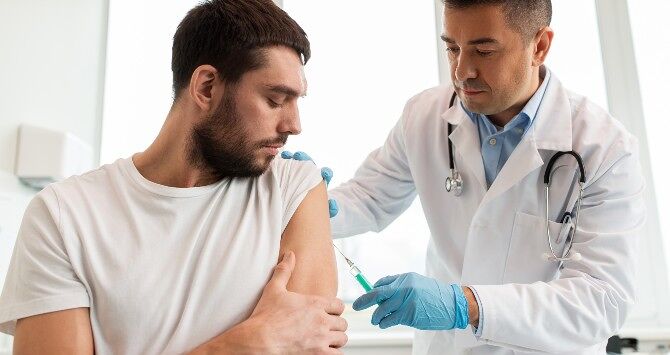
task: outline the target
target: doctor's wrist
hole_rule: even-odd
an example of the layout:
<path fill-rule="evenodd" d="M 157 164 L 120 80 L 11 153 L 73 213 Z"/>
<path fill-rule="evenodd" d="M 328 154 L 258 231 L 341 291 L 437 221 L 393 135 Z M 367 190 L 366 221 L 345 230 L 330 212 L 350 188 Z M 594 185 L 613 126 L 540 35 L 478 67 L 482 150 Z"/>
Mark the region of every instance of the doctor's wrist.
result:
<path fill-rule="evenodd" d="M 472 290 L 467 286 L 462 286 L 463 291 L 468 305 L 468 310 L 469 324 L 473 326 L 475 329 L 479 327 L 479 308 L 478 303 L 474 294 Z"/>

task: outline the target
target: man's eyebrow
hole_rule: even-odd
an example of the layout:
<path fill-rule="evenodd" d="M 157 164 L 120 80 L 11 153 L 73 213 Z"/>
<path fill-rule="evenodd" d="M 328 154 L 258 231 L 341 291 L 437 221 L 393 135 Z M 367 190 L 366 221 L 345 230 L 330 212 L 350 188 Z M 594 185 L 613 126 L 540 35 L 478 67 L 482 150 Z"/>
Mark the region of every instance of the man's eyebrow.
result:
<path fill-rule="evenodd" d="M 488 37 L 482 37 L 484 38 L 480 38 L 468 41 L 469 46 L 470 45 L 487 44 L 498 44 L 499 42 L 495 39 Z M 445 42 L 449 44 L 455 44 L 455 41 L 445 35 L 440 35 L 441 39 Z"/>
<path fill-rule="evenodd" d="M 274 92 L 293 97 L 301 97 L 306 96 L 306 93 L 301 93 L 292 88 L 285 85 L 265 85 L 266 89 L 267 89 Z"/>
<path fill-rule="evenodd" d="M 442 34 L 440 37 L 443 41 L 450 44 L 454 44 L 455 42 L 454 40 L 447 37 L 446 35 Z"/>

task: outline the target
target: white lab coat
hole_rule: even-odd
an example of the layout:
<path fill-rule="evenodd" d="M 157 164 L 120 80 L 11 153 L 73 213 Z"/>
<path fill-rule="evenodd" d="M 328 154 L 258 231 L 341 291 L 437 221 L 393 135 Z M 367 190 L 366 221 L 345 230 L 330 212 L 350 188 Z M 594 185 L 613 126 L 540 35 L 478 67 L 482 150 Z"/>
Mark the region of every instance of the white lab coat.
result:
<path fill-rule="evenodd" d="M 340 212 L 332 221 L 333 236 L 337 238 L 383 229 L 404 211 L 418 194 L 431 234 L 427 253 L 426 274 L 443 282 L 473 285 L 481 300 L 484 319 L 481 338 L 477 339 L 471 329 L 448 331 L 417 331 L 414 342 L 414 354 L 509 354 L 544 353 L 567 354 L 604 354 L 607 339 L 621 327 L 634 301 L 634 268 L 638 239 L 645 217 L 642 193 L 644 184 L 638 159 L 636 139 L 615 119 L 587 99 L 566 90 L 553 74 L 534 122 L 500 172 L 491 187 L 487 190 L 477 128 L 457 101 L 453 108 L 448 107 L 453 88 L 449 84 L 426 90 L 409 100 L 399 121 L 382 147 L 371 153 L 350 181 L 330 191 L 330 196 L 338 201 Z M 573 150 L 582 155 L 586 172 L 585 193 L 573 250 L 582 254 L 583 260 L 565 262 L 560 270 L 558 262 L 543 261 L 542 254 L 548 251 L 545 229 L 545 205 L 543 175 L 546 163 L 555 152 Z M 568 206 L 573 207 L 577 198 L 575 159 L 565 154 L 555 165 L 550 196 L 551 233 L 556 236 L 561 226 L 558 222 Z M 445 178 L 449 175 L 447 121 L 456 126 L 450 137 L 454 145 L 456 166 L 465 182 L 461 197 L 445 191 Z"/>

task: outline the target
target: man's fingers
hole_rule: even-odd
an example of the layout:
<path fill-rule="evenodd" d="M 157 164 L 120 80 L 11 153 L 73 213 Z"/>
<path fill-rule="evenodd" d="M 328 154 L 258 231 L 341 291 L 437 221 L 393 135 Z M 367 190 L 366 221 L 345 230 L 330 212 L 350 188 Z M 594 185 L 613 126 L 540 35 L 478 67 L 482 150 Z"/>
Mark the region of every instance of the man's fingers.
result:
<path fill-rule="evenodd" d="M 336 298 L 331 298 L 327 299 L 323 308 L 324 308 L 325 312 L 331 315 L 339 316 L 343 313 L 345 308 L 344 303 L 340 300 Z"/>
<path fill-rule="evenodd" d="M 286 287 L 289 281 L 295 265 L 295 254 L 291 251 L 286 251 L 281 261 L 275 266 L 273 274 L 267 286 L 269 286 L 283 290 L 286 290 Z"/>
<path fill-rule="evenodd" d="M 333 348 L 340 348 L 346 345 L 348 339 L 347 335 L 343 332 L 337 331 L 331 331 L 329 335 L 330 341 L 330 346 Z"/>
<path fill-rule="evenodd" d="M 281 158 L 286 159 L 292 159 L 293 155 L 294 154 L 289 151 L 282 151 L 281 154 Z"/>
<path fill-rule="evenodd" d="M 341 317 L 333 315 L 331 319 L 330 330 L 335 331 L 341 331 L 343 332 L 347 330 L 348 326 L 347 320 Z"/>

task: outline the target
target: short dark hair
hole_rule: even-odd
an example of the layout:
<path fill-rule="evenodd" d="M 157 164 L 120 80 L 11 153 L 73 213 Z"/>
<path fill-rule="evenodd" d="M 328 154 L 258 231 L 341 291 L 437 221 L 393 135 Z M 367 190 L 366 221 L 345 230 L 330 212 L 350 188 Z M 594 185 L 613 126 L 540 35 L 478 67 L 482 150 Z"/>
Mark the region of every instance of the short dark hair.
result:
<path fill-rule="evenodd" d="M 502 6 L 504 11 L 507 23 L 516 31 L 520 34 L 526 43 L 530 42 L 540 28 L 550 25 L 552 16 L 552 5 L 551 0 L 443 0 L 445 7 L 452 9 L 462 9 L 476 6 L 489 5 Z"/>
<path fill-rule="evenodd" d="M 191 9 L 180 23 L 173 38 L 172 57 L 173 87 L 176 100 L 181 92 L 189 83 L 194 70 L 200 65 L 209 64 L 216 68 L 222 80 L 233 84 L 238 82 L 245 73 L 262 67 L 265 63 L 264 48 L 275 45 L 283 45 L 294 49 L 301 57 L 304 65 L 310 58 L 310 44 L 303 29 L 285 12 L 270 0 L 208 0 Z"/>

